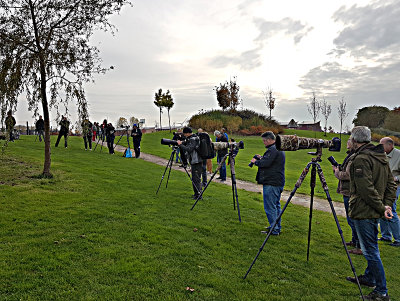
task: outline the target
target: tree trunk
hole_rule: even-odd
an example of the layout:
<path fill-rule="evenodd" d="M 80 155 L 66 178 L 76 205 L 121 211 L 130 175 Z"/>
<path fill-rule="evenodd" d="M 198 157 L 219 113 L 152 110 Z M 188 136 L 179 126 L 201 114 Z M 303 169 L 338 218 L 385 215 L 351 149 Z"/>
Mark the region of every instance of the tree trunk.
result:
<path fill-rule="evenodd" d="M 48 105 L 47 97 L 46 92 L 46 75 L 45 71 L 44 62 L 43 63 L 41 59 L 41 64 L 40 62 L 41 68 L 41 95 L 42 101 L 43 113 L 45 128 L 45 135 L 44 139 L 45 145 L 45 156 L 44 161 L 43 176 L 48 177 L 52 177 L 52 175 L 50 171 L 51 161 L 51 152 L 50 129 L 50 121 Z"/>
<path fill-rule="evenodd" d="M 168 108 L 168 112 L 169 126 L 170 132 L 171 134 L 171 128 L 170 119 L 170 115 L 169 111 L 170 111 Z"/>
<path fill-rule="evenodd" d="M 160 106 L 160 130 L 162 130 L 161 119 L 162 109 Z"/>

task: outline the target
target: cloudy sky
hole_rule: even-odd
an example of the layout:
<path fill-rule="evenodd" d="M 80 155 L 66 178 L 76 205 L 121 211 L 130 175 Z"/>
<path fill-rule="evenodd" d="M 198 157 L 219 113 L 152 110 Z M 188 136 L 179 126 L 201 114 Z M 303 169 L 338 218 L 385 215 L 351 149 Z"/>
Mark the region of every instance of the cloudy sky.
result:
<path fill-rule="evenodd" d="M 144 118 L 147 126 L 154 126 L 159 117 L 159 110 L 153 103 L 155 93 L 159 88 L 171 90 L 175 105 L 171 111 L 172 122 L 180 123 L 201 109 L 218 108 L 213 88 L 226 80 L 236 77 L 244 107 L 268 114 L 261 92 L 271 87 L 277 101 L 273 116 L 280 122 L 313 120 L 306 109 L 314 90 L 318 99 L 325 98 L 333 107 L 328 123 L 338 130 L 337 105 L 343 96 L 350 114 L 346 121 L 349 126 L 357 110 L 364 106 L 378 104 L 392 108 L 400 105 L 400 1 L 339 0 L 331 1 L 309 0 L 304 1 L 292 0 L 269 1 L 263 0 L 220 0 L 216 1 L 200 0 L 133 0 L 133 7 L 126 7 L 120 15 L 112 17 L 112 21 L 119 29 L 115 35 L 97 32 L 91 42 L 99 47 L 105 66 L 116 66 L 109 73 L 95 77 L 95 83 L 86 86 L 92 121 L 100 121 L 106 117 L 113 123 L 121 116 Z M 18 123 L 32 121 L 31 115 L 22 103 L 16 115 Z M 163 126 L 167 125 L 166 111 L 163 115 Z M 71 118 L 75 119 L 76 109 L 71 109 Z"/>

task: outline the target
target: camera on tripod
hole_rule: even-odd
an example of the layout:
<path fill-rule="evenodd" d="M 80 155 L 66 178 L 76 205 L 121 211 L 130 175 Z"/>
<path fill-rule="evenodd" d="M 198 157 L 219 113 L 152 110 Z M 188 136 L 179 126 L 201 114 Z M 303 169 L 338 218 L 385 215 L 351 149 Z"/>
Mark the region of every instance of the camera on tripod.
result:
<path fill-rule="evenodd" d="M 283 151 L 295 151 L 301 149 L 327 148 L 329 151 L 340 152 L 341 146 L 341 140 L 335 136 L 332 140 L 326 140 L 313 138 L 299 137 L 295 135 L 277 135 L 276 140 L 276 146 L 278 150 Z"/>
<path fill-rule="evenodd" d="M 161 139 L 161 144 L 163 145 L 174 146 L 178 146 L 178 144 L 177 140 L 168 139 L 164 138 Z"/>

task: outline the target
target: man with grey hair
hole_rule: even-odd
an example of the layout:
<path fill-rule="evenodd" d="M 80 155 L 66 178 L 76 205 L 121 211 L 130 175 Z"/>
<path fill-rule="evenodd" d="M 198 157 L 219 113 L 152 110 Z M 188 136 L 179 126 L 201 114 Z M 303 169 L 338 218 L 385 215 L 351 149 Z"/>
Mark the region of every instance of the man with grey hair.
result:
<path fill-rule="evenodd" d="M 284 152 L 278 150 L 275 145 L 276 138 L 273 132 L 267 131 L 261 135 L 264 144 L 266 148 L 266 151 L 263 156 L 257 155 L 250 161 L 258 167 L 256 179 L 257 183 L 263 185 L 263 193 L 264 209 L 270 226 L 265 230 L 260 232 L 267 234 L 270 230 L 270 228 L 274 223 L 280 214 L 281 210 L 280 201 L 281 194 L 283 190 L 285 182 L 285 156 Z M 280 219 L 270 234 L 274 235 L 279 235 L 281 231 L 281 222 Z"/>
<path fill-rule="evenodd" d="M 350 138 L 353 144 L 352 148 L 355 153 L 351 156 L 350 175 L 350 186 L 349 217 L 353 219 L 363 254 L 368 264 L 366 269 L 363 275 L 357 276 L 361 285 L 375 288 L 370 294 L 364 297 L 365 300 L 390 300 L 386 284 L 385 274 L 379 251 L 378 242 L 378 219 L 384 217 L 388 219 L 392 219 L 392 212 L 391 207 L 395 199 L 395 194 L 396 188 L 382 144 L 376 146 L 370 143 L 371 139 L 371 132 L 367 127 L 361 126 L 357 126 L 353 128 Z M 355 277 L 347 277 L 346 279 L 357 284 Z"/>
<path fill-rule="evenodd" d="M 217 151 L 217 162 L 220 163 L 221 161 L 220 176 L 216 179 L 220 179 L 222 183 L 223 182 L 226 181 L 226 165 L 225 161 L 223 161 L 224 156 L 228 153 L 228 150 L 226 148 Z M 216 137 L 216 142 L 228 142 L 228 140 L 226 136 L 222 133 L 220 131 L 216 130 L 214 133 L 214 134 Z"/>
<path fill-rule="evenodd" d="M 380 144 L 382 144 L 385 152 L 389 160 L 389 166 L 391 170 L 394 180 L 397 185 L 396 198 L 395 202 L 393 203 L 392 210 L 393 217 L 391 220 L 381 219 L 380 222 L 381 233 L 382 237 L 378 240 L 392 242 L 392 234 L 395 241 L 389 245 L 391 246 L 400 247 L 400 221 L 396 211 L 396 202 L 400 194 L 400 150 L 395 148 L 393 140 L 389 137 L 385 137 L 380 140 Z"/>

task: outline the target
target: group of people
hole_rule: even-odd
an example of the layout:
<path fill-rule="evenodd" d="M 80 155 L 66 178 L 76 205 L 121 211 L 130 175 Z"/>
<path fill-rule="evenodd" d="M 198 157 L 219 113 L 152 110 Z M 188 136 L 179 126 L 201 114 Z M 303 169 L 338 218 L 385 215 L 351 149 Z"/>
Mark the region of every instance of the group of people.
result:
<path fill-rule="evenodd" d="M 368 295 L 363 297 L 367 300 L 390 300 L 386 283 L 385 274 L 379 251 L 378 240 L 391 242 L 390 246 L 400 247 L 400 223 L 396 210 L 396 202 L 400 193 L 400 150 L 395 149 L 393 139 L 386 137 L 381 139 L 380 144 L 376 145 L 371 143 L 371 131 L 365 126 L 356 126 L 352 131 L 347 145 L 348 153 L 343 163 L 337 167 L 333 166 L 334 175 L 339 179 L 338 192 L 342 194 L 346 211 L 348 223 L 352 231 L 352 240 L 345 244 L 356 247 L 350 253 L 363 255 L 367 261 L 367 267 L 364 273 L 358 277 L 360 284 L 375 289 Z M 272 132 L 267 132 L 261 135 L 267 151 L 262 155 L 257 155 L 251 160 L 258 168 L 256 179 L 258 183 L 263 185 L 263 196 L 265 212 L 270 225 L 274 224 L 281 211 L 280 204 L 280 197 L 285 181 L 284 171 L 285 167 L 285 155 L 283 151 L 278 151 L 275 144 L 276 138 Z M 271 235 L 279 235 L 281 231 L 281 223 L 279 220 L 274 229 L 267 228 L 263 233 L 271 231 Z M 349 282 L 357 283 L 356 277 L 346 277 Z M 379 225 L 382 237 L 378 239 Z"/>
<path fill-rule="evenodd" d="M 106 140 L 109 154 L 114 154 L 115 129 L 112 123 L 108 123 L 106 119 L 104 119 L 102 125 L 97 122 L 92 123 L 88 118 L 84 118 L 82 122 L 81 121 L 82 134 L 85 150 L 92 150 L 92 142 L 97 140 L 102 143 Z M 64 137 L 64 147 L 68 149 L 68 138 L 70 130 L 70 122 L 66 116 L 62 116 L 59 125 L 60 127 L 55 145 L 56 148 L 59 145 L 61 138 Z M 141 131 L 137 124 L 133 124 L 131 135 L 133 142 L 135 155 L 136 159 L 140 157 L 140 146 L 142 135 Z M 43 118 L 40 115 L 35 124 L 36 132 L 40 142 L 44 139 L 44 131 L 45 127 Z M 15 120 L 10 120 L 10 128 L 15 125 Z"/>

